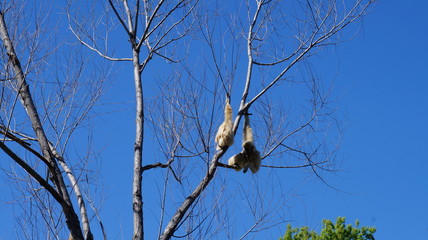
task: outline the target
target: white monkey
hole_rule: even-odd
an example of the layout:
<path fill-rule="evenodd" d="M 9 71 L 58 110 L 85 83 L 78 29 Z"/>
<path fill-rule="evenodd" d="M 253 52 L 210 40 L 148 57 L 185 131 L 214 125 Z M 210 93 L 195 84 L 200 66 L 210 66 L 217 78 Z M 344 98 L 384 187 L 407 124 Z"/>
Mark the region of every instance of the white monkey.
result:
<path fill-rule="evenodd" d="M 239 167 L 234 169 L 237 171 L 239 171 L 244 168 L 248 169 L 248 166 L 247 159 L 244 153 L 242 152 L 239 153 L 231 157 L 228 161 L 228 165 Z"/>
<path fill-rule="evenodd" d="M 224 121 L 220 126 L 216 135 L 215 142 L 217 143 L 216 150 L 219 150 L 224 147 L 233 145 L 234 141 L 233 123 L 232 120 L 232 109 L 229 103 L 229 99 L 227 99 L 224 111 Z"/>
<path fill-rule="evenodd" d="M 256 148 L 254 144 L 254 140 L 252 128 L 250 126 L 249 116 L 247 113 L 245 116 L 244 126 L 243 147 L 243 153 L 245 154 L 247 161 L 247 168 L 244 168 L 244 173 L 248 170 L 248 166 L 252 172 L 252 173 L 256 173 L 259 170 L 261 162 L 261 158 L 260 153 Z"/>
<path fill-rule="evenodd" d="M 243 150 L 239 153 L 231 157 L 228 161 L 228 165 L 236 165 L 238 168 L 234 170 L 241 171 L 239 170 L 244 169 L 243 172 L 246 173 L 249 167 L 252 173 L 256 173 L 260 169 L 261 159 L 260 152 L 255 148 L 253 135 L 252 128 L 250 127 L 248 114 L 245 115 L 243 138 L 243 145 L 242 143 Z"/>

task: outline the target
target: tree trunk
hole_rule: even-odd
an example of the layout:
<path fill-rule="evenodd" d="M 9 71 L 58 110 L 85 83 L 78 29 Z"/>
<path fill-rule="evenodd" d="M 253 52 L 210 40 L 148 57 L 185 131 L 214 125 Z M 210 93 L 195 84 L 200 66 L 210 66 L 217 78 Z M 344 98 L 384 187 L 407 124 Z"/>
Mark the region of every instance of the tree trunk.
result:
<path fill-rule="evenodd" d="M 134 168 L 133 191 L 133 205 L 134 227 L 134 232 L 133 239 L 136 240 L 144 239 L 143 216 L 142 186 L 142 170 L 141 172 L 142 162 L 143 141 L 144 133 L 144 112 L 143 91 L 142 86 L 140 64 L 139 51 L 133 43 L 133 55 L 134 77 L 135 84 L 136 102 L 136 133 L 134 147 Z"/>
<path fill-rule="evenodd" d="M 32 124 L 32 127 L 36 135 L 42 151 L 44 158 L 48 160 L 50 166 L 46 166 L 50 169 L 51 178 L 61 196 L 66 204 L 61 204 L 66 218 L 66 222 L 71 234 L 75 240 L 83 240 L 83 236 L 78 217 L 75 213 L 60 170 L 50 151 L 49 144 L 41 123 L 38 113 L 35 106 L 19 60 L 17 56 L 8 32 L 4 17 L 5 12 L 0 12 L 0 34 L 5 47 L 15 74 L 15 86 L 20 97 L 20 100 Z"/>

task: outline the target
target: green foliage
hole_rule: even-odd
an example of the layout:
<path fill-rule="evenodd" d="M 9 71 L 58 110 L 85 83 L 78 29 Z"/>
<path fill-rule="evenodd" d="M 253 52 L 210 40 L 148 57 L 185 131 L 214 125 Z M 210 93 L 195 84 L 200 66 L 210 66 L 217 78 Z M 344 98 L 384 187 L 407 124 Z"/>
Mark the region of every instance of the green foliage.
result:
<path fill-rule="evenodd" d="M 345 217 L 338 217 L 335 224 L 329 220 L 323 220 L 323 227 L 320 234 L 319 234 L 314 231 L 310 230 L 307 226 L 299 228 L 292 228 L 289 223 L 287 230 L 284 236 L 279 240 L 373 240 L 375 239 L 373 235 L 377 229 L 373 227 L 364 227 L 359 228 L 359 222 L 357 219 L 353 228 L 352 224 L 345 225 Z"/>

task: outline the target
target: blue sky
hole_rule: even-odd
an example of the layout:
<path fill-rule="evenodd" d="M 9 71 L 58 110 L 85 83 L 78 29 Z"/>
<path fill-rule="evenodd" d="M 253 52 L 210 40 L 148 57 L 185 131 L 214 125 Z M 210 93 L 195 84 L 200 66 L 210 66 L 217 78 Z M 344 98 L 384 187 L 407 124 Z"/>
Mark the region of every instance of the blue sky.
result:
<path fill-rule="evenodd" d="M 340 68 L 335 92 L 342 96 L 338 98 L 339 109 L 347 116 L 346 129 L 340 152 L 343 159 L 342 171 L 337 178 L 331 178 L 332 184 L 349 193 L 336 192 L 316 183 L 304 191 L 299 208 L 304 214 L 296 209 L 296 224 L 316 226 L 323 217 L 333 219 L 337 216 L 346 216 L 349 223 L 358 218 L 363 225 L 373 225 L 377 227 L 376 239 L 428 239 L 428 226 L 426 222 L 428 194 L 427 184 L 428 158 L 424 152 L 428 145 L 428 127 L 424 124 L 428 119 L 427 105 L 428 101 L 428 62 L 427 58 L 428 48 L 424 43 L 428 41 L 427 18 L 428 3 L 424 1 L 379 1 L 365 18 L 362 32 L 351 42 L 343 44 L 337 51 L 340 61 Z"/>
<path fill-rule="evenodd" d="M 428 2 L 421 0 L 402 1 L 394 0 L 383 0 L 375 4 L 362 23 L 353 28 L 354 32 L 359 30 L 355 38 L 339 45 L 314 59 L 313 65 L 321 79 L 334 80 L 333 100 L 345 131 L 337 158 L 339 171 L 335 175 L 325 174 L 327 182 L 339 190 L 330 188 L 316 178 L 300 170 L 277 170 L 271 179 L 271 170 L 261 169 L 261 179 L 247 175 L 240 179 L 228 172 L 225 176 L 233 179 L 229 185 L 231 192 L 235 188 L 233 184 L 250 179 L 260 184 L 261 180 L 278 179 L 282 181 L 282 190 L 286 192 L 286 219 L 294 226 L 307 226 L 319 230 L 322 219 L 334 219 L 339 216 L 346 216 L 348 224 L 359 218 L 361 225 L 376 226 L 376 239 L 400 240 L 405 239 L 428 239 L 427 207 L 428 197 L 428 158 L 424 152 L 428 145 L 428 113 L 427 109 L 428 73 L 428 17 Z M 98 159 L 101 170 L 101 194 L 105 196 L 101 212 L 110 239 L 129 239 L 132 231 L 130 205 L 132 170 L 132 151 L 122 151 L 133 147 L 133 94 L 128 93 L 132 87 L 130 65 L 117 64 L 117 71 L 114 75 L 118 81 L 110 84 L 102 100 L 122 104 L 111 114 L 102 106 L 96 110 L 102 113 L 90 123 L 96 124 L 94 135 L 97 149 L 101 149 Z M 285 230 L 285 225 L 249 237 L 249 239 L 277 239 Z M 159 190 L 151 176 L 164 170 L 157 170 L 145 176 L 148 196 L 157 195 Z M 0 229 L 0 239 L 7 239 L 14 235 L 9 226 L 1 224 Z M 11 208 L 9 204 L 0 209 L 3 216 L 9 216 Z M 162 70 L 150 65 L 153 76 L 162 76 Z M 146 213 L 154 220 L 158 215 L 149 209 Z M 156 223 L 146 222 L 146 229 L 156 228 Z M 145 154 L 147 158 L 163 158 L 152 153 Z M 117 53 L 124 54 L 130 52 L 118 47 Z M 157 203 L 155 198 L 146 202 L 146 206 Z M 152 231 L 146 239 L 152 239 L 156 231 Z M 8 199 L 0 194 L 1 200 Z M 2 222 L 9 220 L 1 217 Z"/>
<path fill-rule="evenodd" d="M 428 195 L 427 185 L 428 159 L 423 152 L 428 145 L 428 128 L 424 123 L 428 122 L 427 98 L 428 82 L 428 48 L 425 44 L 428 40 L 427 20 L 428 3 L 421 0 L 415 1 L 379 1 L 369 12 L 362 24 L 357 25 L 360 29 L 355 38 L 329 51 L 313 63 L 320 77 L 334 77 L 334 98 L 338 108 L 338 114 L 343 116 L 343 126 L 345 130 L 337 159 L 340 163 L 337 175 L 328 175 L 327 181 L 341 191 L 329 188 L 314 177 L 307 178 L 307 174 L 300 176 L 301 172 L 278 171 L 277 175 L 286 175 L 283 179 L 284 188 L 289 192 L 287 206 L 288 219 L 294 227 L 306 225 L 319 230 L 322 218 L 333 219 L 339 216 L 345 216 L 349 224 L 359 218 L 361 225 L 377 226 L 376 239 L 428 239 L 428 226 L 426 222 Z M 255 239 L 274 239 L 283 233 L 283 229 L 274 229 L 255 236 Z M 128 221 L 122 212 L 118 212 L 111 214 L 123 221 Z M 322 68 L 325 63 L 326 71 Z M 107 173 L 105 177 L 112 176 Z"/>

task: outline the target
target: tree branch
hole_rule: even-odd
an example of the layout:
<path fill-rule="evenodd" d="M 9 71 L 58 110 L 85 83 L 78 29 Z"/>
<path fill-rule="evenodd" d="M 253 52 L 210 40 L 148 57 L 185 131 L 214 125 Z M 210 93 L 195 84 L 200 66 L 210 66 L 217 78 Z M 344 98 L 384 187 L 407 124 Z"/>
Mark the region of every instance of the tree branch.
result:
<path fill-rule="evenodd" d="M 323 161 L 319 162 L 312 162 L 308 164 L 293 166 L 281 166 L 265 165 L 261 165 L 262 167 L 273 168 L 292 169 L 290 168 L 304 168 L 309 167 L 316 166 L 329 162 L 327 161 Z"/>
<path fill-rule="evenodd" d="M 43 187 L 47 190 L 58 203 L 62 206 L 67 206 L 67 204 L 60 194 L 42 177 L 30 166 L 23 160 L 18 156 L 1 141 L 0 142 L 0 148 L 18 164 Z"/>
<path fill-rule="evenodd" d="M 213 178 L 217 168 L 218 161 L 223 155 L 227 149 L 226 148 L 219 151 L 214 155 L 207 172 L 205 176 L 193 192 L 189 195 L 178 209 L 174 215 L 169 222 L 160 238 L 162 240 L 166 240 L 170 239 L 187 211 L 197 199 Z"/>
<path fill-rule="evenodd" d="M 64 170 L 68 177 L 72 187 L 77 199 L 78 203 L 83 226 L 84 234 L 86 240 L 93 240 L 93 236 L 91 231 L 89 219 L 87 215 L 87 211 L 83 197 L 79 187 L 78 182 L 71 170 L 65 162 L 63 158 L 56 150 L 54 146 L 50 143 L 49 143 L 53 156 L 57 159 L 59 163 Z"/>
<path fill-rule="evenodd" d="M 42 152 L 45 159 L 49 162 L 52 167 L 51 177 L 58 190 L 60 195 L 67 204 L 63 204 L 61 205 L 66 218 L 67 225 L 74 239 L 83 239 L 83 236 L 78 217 L 74 211 L 68 192 L 59 168 L 53 157 L 49 147 L 49 143 L 44 130 L 38 113 L 35 105 L 20 62 L 16 53 L 11 39 L 9 35 L 7 26 L 5 20 L 4 12 L 0 12 L 0 34 L 8 56 L 9 56 L 9 61 L 12 65 L 16 80 L 15 85 L 17 91 L 20 96 L 22 104 L 31 122 L 33 130 L 35 133 Z"/>
<path fill-rule="evenodd" d="M 82 39 L 80 37 L 75 31 L 69 22 L 69 27 L 69 28 L 72 33 L 77 39 L 78 41 L 89 49 L 95 52 L 100 56 L 108 60 L 113 61 L 132 61 L 132 58 L 119 58 L 111 57 L 105 54 L 104 54 L 95 47 L 93 47 L 87 43 Z M 68 21 L 70 22 L 71 20 Z"/>
<path fill-rule="evenodd" d="M 113 0 L 108 0 L 110 5 L 112 8 L 117 18 L 123 27 L 125 31 L 129 37 L 130 38 L 132 38 L 133 37 L 130 31 L 131 30 L 133 29 L 128 29 L 125 23 L 118 12 L 112 1 Z"/>

